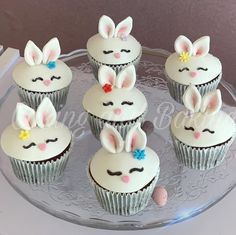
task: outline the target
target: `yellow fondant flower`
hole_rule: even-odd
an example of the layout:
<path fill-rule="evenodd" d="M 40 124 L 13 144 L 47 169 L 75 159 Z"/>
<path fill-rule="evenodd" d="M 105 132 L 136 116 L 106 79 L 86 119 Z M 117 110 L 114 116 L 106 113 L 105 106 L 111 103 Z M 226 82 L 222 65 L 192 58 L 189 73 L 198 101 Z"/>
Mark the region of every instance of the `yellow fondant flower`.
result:
<path fill-rule="evenodd" d="M 27 140 L 30 136 L 30 132 L 26 130 L 21 130 L 19 136 L 20 139 L 23 140 Z"/>
<path fill-rule="evenodd" d="M 187 62 L 190 58 L 190 56 L 188 52 L 182 52 L 179 57 L 180 61 L 183 62 Z"/>

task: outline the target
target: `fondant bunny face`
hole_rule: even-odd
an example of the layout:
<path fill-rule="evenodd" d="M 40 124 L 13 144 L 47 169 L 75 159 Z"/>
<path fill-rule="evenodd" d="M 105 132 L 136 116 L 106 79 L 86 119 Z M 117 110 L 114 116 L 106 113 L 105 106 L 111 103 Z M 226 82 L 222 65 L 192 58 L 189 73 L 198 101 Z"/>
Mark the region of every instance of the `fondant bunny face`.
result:
<path fill-rule="evenodd" d="M 56 156 L 60 154 L 69 146 L 71 139 L 71 134 L 68 128 L 61 123 L 56 123 L 56 112 L 51 102 L 48 98 L 45 98 L 39 106 L 36 112 L 32 109 L 22 103 L 17 103 L 16 114 L 16 123 L 17 127 L 13 125 L 7 127 L 4 131 L 1 138 L 1 144 L 4 151 L 10 156 L 19 159 L 29 161 L 39 161 L 51 158 Z"/>
<path fill-rule="evenodd" d="M 129 131 L 124 142 L 116 129 L 109 125 L 106 125 L 102 131 L 100 137 L 103 148 L 96 153 L 90 164 L 90 172 L 97 183 L 106 189 L 117 192 L 134 192 L 146 186 L 159 172 L 159 161 L 158 157 L 154 151 L 146 147 L 146 136 L 140 127 L 140 124 L 137 124 Z"/>
<path fill-rule="evenodd" d="M 166 72 L 169 77 L 174 80 L 181 84 L 187 85 L 192 84 L 196 85 L 199 84 L 203 84 L 208 82 L 221 75 L 222 71 L 221 61 L 220 63 L 219 59 L 210 54 L 209 55 L 210 41 L 210 37 L 206 36 L 200 38 L 193 43 L 186 37 L 181 35 L 176 39 L 175 44 L 175 49 L 176 53 L 171 54 L 168 58 L 165 65 Z"/>
<path fill-rule="evenodd" d="M 171 129 L 174 135 L 181 141 L 190 146 L 203 147 L 215 146 L 215 145 L 223 143 L 228 140 L 234 135 L 235 131 L 235 125 L 233 119 L 228 115 L 220 110 L 222 103 L 220 90 L 213 91 L 207 94 L 202 98 L 199 92 L 195 86 L 191 85 L 186 91 L 183 97 L 183 101 L 185 106 L 188 110 L 188 112 L 181 112 L 176 115 L 172 121 L 171 125 Z"/>
<path fill-rule="evenodd" d="M 87 48 L 90 55 L 96 60 L 102 63 L 107 64 L 124 64 L 129 63 L 136 59 L 140 55 L 141 51 L 141 46 L 139 42 L 132 36 L 130 34 L 132 27 L 133 22 L 131 17 L 128 17 L 124 20 L 119 23 L 116 27 L 112 19 L 107 16 L 102 16 L 99 21 L 98 29 L 99 33 L 90 38 L 87 43 Z"/>
<path fill-rule="evenodd" d="M 69 67 L 63 62 L 58 59 L 61 51 L 58 39 L 57 38 L 53 38 L 45 45 L 42 51 L 31 41 L 28 41 L 25 49 L 24 56 L 25 61 L 18 64 L 13 72 L 13 76 L 16 83 L 23 88 L 33 91 L 44 92 L 48 92 L 58 90 L 63 88 L 69 85 L 71 81 L 72 77 L 72 73 Z"/>
<path fill-rule="evenodd" d="M 145 96 L 137 89 L 134 86 L 136 79 L 136 74 L 134 66 L 132 64 L 124 69 L 117 75 L 114 70 L 107 66 L 101 66 L 98 73 L 99 82 L 100 84 L 94 86 L 88 90 L 84 97 L 83 102 L 84 108 L 90 113 L 98 117 L 102 118 L 106 120 L 118 121 L 122 121 L 131 120 L 139 116 L 144 113 L 147 107 L 147 102 Z"/>

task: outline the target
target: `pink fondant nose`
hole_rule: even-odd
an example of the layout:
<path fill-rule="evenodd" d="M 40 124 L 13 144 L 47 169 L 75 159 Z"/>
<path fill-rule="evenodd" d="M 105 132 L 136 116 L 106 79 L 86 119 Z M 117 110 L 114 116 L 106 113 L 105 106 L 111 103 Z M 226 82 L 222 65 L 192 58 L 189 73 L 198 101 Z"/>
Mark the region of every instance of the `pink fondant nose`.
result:
<path fill-rule="evenodd" d="M 128 183 L 130 181 L 130 177 L 127 175 L 122 176 L 121 178 L 124 183 Z"/>
<path fill-rule="evenodd" d="M 43 82 L 45 86 L 49 86 L 51 84 L 51 80 L 44 80 Z"/>
<path fill-rule="evenodd" d="M 120 58 L 120 53 L 114 53 L 114 57 L 118 59 Z"/>
<path fill-rule="evenodd" d="M 196 77 L 197 73 L 198 72 L 192 71 L 191 70 L 190 75 L 192 78 Z"/>
<path fill-rule="evenodd" d="M 38 148 L 42 151 L 46 150 L 47 144 L 45 143 L 40 143 L 39 145 L 38 143 Z"/>
<path fill-rule="evenodd" d="M 122 113 L 122 109 L 118 108 L 117 108 L 113 110 L 116 115 L 120 115 Z"/>
<path fill-rule="evenodd" d="M 200 132 L 195 132 L 194 135 L 195 138 L 198 139 L 200 138 L 201 134 Z"/>

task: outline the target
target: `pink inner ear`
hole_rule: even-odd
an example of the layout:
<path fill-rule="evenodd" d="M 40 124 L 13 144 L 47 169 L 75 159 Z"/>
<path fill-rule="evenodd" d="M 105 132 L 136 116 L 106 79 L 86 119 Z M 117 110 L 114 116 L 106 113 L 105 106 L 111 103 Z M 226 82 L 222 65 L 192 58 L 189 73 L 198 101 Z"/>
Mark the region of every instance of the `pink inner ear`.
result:
<path fill-rule="evenodd" d="M 196 106 L 197 102 L 197 96 L 194 94 L 193 93 L 192 99 L 192 103 L 194 107 Z"/>
<path fill-rule="evenodd" d="M 109 25 L 106 26 L 106 31 L 108 35 L 109 35 L 112 29 L 113 28 Z"/>
<path fill-rule="evenodd" d="M 215 108 L 217 104 L 217 99 L 216 101 L 215 97 L 211 99 L 207 107 L 209 108 L 207 109 L 214 109 Z"/>
<path fill-rule="evenodd" d="M 113 134 L 109 134 L 108 139 L 112 146 L 113 144 L 115 149 L 117 148 L 116 141 L 114 140 L 116 140 L 114 135 Z"/>
<path fill-rule="evenodd" d="M 34 52 L 33 51 L 31 55 L 32 57 L 32 58 L 34 61 L 37 60 L 37 56 L 38 57 L 36 53 Z"/>
<path fill-rule="evenodd" d="M 48 61 L 51 61 L 55 59 L 55 56 L 56 54 L 54 50 L 50 50 L 48 58 Z"/>
<path fill-rule="evenodd" d="M 196 53 L 197 56 L 199 56 L 203 54 L 203 49 L 201 48 L 199 48 Z"/>
<path fill-rule="evenodd" d="M 123 82 L 122 87 L 125 88 L 130 86 L 131 82 L 129 77 L 126 77 Z"/>
<path fill-rule="evenodd" d="M 118 32 L 121 33 L 125 33 L 126 32 L 128 27 L 126 26 L 122 26 L 119 30 Z"/>
<path fill-rule="evenodd" d="M 111 85 L 115 84 L 114 83 L 114 76 L 111 74 L 108 75 L 108 80 Z"/>
<path fill-rule="evenodd" d="M 186 43 L 182 43 L 182 49 L 184 52 L 188 52 L 189 50 L 189 48 L 187 44 Z"/>
<path fill-rule="evenodd" d="M 48 117 L 47 113 L 43 113 L 42 118 L 44 126 L 47 122 L 47 117 Z"/>
<path fill-rule="evenodd" d="M 25 123 L 27 126 L 31 126 L 31 121 L 29 116 L 27 115 L 25 115 Z"/>
<path fill-rule="evenodd" d="M 131 141 L 131 149 L 133 150 L 136 145 L 137 141 L 137 134 L 134 134 Z"/>

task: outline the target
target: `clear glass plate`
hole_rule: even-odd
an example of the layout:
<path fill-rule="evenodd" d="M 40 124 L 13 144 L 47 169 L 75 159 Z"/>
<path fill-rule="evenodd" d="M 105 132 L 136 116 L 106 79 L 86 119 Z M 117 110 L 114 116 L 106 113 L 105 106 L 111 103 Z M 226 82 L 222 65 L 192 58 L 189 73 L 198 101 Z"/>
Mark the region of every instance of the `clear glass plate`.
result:
<path fill-rule="evenodd" d="M 144 229 L 168 225 L 182 221 L 198 214 L 215 204 L 227 194 L 236 185 L 236 141 L 231 147 L 224 162 L 217 168 L 206 171 L 191 170 L 179 164 L 175 156 L 169 133 L 169 125 L 171 116 L 183 107 L 174 101 L 169 95 L 163 70 L 167 52 L 163 50 L 150 50 L 144 47 L 144 54 L 138 72 L 137 87 L 143 91 L 149 101 L 149 111 L 146 119 L 153 122 L 155 127 L 154 132 L 148 136 L 148 145 L 158 153 L 161 163 L 161 169 L 160 178 L 157 185 L 166 187 L 169 196 L 167 205 L 162 208 L 158 207 L 151 199 L 145 210 L 133 216 L 128 217 L 116 216 L 109 214 L 100 207 L 87 178 L 86 172 L 88 161 L 100 147 L 100 144 L 91 134 L 81 102 L 85 92 L 95 82 L 84 50 L 78 51 L 75 55 L 63 56 L 64 60 L 70 64 L 73 70 L 74 78 L 68 98 L 67 104 L 59 114 L 59 119 L 69 126 L 75 136 L 75 144 L 63 176 L 50 185 L 38 186 L 28 185 L 18 180 L 14 175 L 9 160 L 0 149 L 0 165 L 1 171 L 12 187 L 26 199 L 37 207 L 59 218 L 78 224 L 98 228 L 120 230 L 127 230 Z M 15 87 L 11 87 L 8 91 L 0 100 L 0 115 L 1 119 L 0 132 L 11 122 L 16 103 L 19 101 Z M 227 97 L 235 98 L 235 89 L 225 82 Z M 224 110 L 236 117 L 236 108 L 224 104 Z"/>

